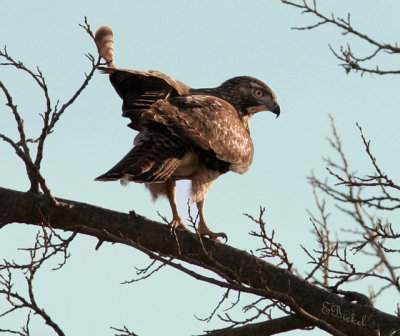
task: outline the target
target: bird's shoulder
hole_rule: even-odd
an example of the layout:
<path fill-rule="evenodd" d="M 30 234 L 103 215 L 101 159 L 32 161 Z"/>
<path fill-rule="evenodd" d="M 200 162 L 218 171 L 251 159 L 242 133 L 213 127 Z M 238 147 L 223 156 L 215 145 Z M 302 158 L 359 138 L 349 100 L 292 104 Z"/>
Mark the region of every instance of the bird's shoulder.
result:
<path fill-rule="evenodd" d="M 240 122 L 240 117 L 238 111 L 227 101 L 218 97 L 204 94 L 197 95 L 191 95 L 170 97 L 168 100 L 159 100 L 154 104 L 154 108 L 162 110 L 163 109 L 172 109 L 176 110 L 179 116 L 183 118 L 197 118 L 195 117 L 206 118 L 216 120 L 228 119 Z"/>
<path fill-rule="evenodd" d="M 150 109 L 142 112 L 141 117 L 142 123 L 144 119 L 151 124 L 162 125 L 170 132 L 183 140 L 190 145 L 206 150 L 212 151 L 218 159 L 231 163 L 234 171 L 241 173 L 246 172 L 251 163 L 253 155 L 253 146 L 249 131 L 236 109 L 228 102 L 218 97 L 207 95 L 192 95 L 186 96 L 173 97 L 166 100 L 161 99 L 154 103 Z"/>

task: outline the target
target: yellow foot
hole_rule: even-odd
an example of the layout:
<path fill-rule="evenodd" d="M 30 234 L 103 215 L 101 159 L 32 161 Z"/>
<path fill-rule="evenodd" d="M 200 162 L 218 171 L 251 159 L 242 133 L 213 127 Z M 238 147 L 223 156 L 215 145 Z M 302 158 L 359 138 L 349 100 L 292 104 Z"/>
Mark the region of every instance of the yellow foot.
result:
<path fill-rule="evenodd" d="M 170 226 L 172 231 L 176 230 L 177 228 L 189 231 L 189 229 L 187 225 L 183 222 L 181 218 L 176 218 L 175 220 L 174 218 L 170 224 Z"/>
<path fill-rule="evenodd" d="M 202 227 L 204 228 L 199 228 L 198 233 L 202 236 L 207 236 L 211 239 L 222 243 L 221 239 L 218 238 L 222 238 L 225 240 L 225 244 L 226 243 L 228 239 L 226 234 L 223 232 L 221 232 L 217 233 L 213 232 L 207 228 L 206 228 Z"/>

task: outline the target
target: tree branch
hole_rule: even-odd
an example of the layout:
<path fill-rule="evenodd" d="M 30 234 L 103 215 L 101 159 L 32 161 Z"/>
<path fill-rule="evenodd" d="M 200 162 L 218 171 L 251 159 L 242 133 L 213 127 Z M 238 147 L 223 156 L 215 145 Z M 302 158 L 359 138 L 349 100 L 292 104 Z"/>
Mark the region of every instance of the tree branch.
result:
<path fill-rule="evenodd" d="M 85 74 L 85 78 L 83 82 L 68 101 L 63 104 L 58 110 L 58 101 L 53 109 L 45 78 L 38 66 L 36 73 L 28 68 L 20 61 L 15 60 L 7 51 L 6 46 L 0 53 L 0 57 L 7 61 L 0 63 L 0 65 L 11 66 L 28 74 L 42 90 L 45 98 L 46 106 L 45 113 L 41 115 L 43 122 L 43 126 L 40 134 L 37 139 L 27 139 L 24 127 L 24 122 L 18 109 L 16 104 L 14 104 L 12 96 L 2 81 L 0 81 L 0 88 L 7 100 L 7 105 L 10 109 L 16 121 L 18 133 L 20 138 L 18 142 L 13 141 L 12 139 L 4 134 L 0 134 L 0 139 L 8 143 L 13 148 L 24 163 L 31 186 L 30 191 L 35 192 L 39 192 L 39 187 L 50 200 L 55 201 L 55 200 L 44 178 L 40 172 L 41 163 L 43 158 L 44 145 L 48 135 L 52 133 L 56 124 L 62 115 L 70 105 L 74 103 L 77 98 L 89 83 L 100 62 L 100 56 L 96 59 L 90 54 L 85 55 L 91 61 L 91 68 L 89 74 Z M 86 18 L 85 16 L 85 24 L 81 25 L 90 36 L 94 43 L 94 37 Z M 28 143 L 33 143 L 37 144 L 36 158 L 32 158 Z"/>
<path fill-rule="evenodd" d="M 385 43 L 379 42 L 368 35 L 354 28 L 351 22 L 351 16 L 349 13 L 346 18 L 336 17 L 333 13 L 329 16 L 322 13 L 317 7 L 317 0 L 313 0 L 311 5 L 308 3 L 312 1 L 300 0 L 297 2 L 289 0 L 280 0 L 285 4 L 301 9 L 303 14 L 312 14 L 319 20 L 317 23 L 300 27 L 292 27 L 292 29 L 299 30 L 311 30 L 324 25 L 334 25 L 342 30 L 342 35 L 352 35 L 365 42 L 374 49 L 372 51 L 369 55 L 363 57 L 357 56 L 353 53 L 351 46 L 348 43 L 346 47 L 341 46 L 340 51 L 336 51 L 332 46 L 329 46 L 335 57 L 344 63 L 340 64 L 345 70 L 347 74 L 352 71 L 364 73 L 371 73 L 381 75 L 400 74 L 400 69 L 390 70 L 380 70 L 377 64 L 375 67 L 359 65 L 363 63 L 370 61 L 376 57 L 382 52 L 393 54 L 400 54 L 400 49 L 397 44 Z"/>
<path fill-rule="evenodd" d="M 51 204 L 46 198 L 39 194 L 26 193 L 0 188 L 0 225 L 16 222 L 37 225 L 41 225 L 44 216 L 52 228 L 92 235 L 103 241 L 115 241 L 103 233 L 105 232 L 122 240 L 119 242 L 127 245 L 136 244 L 140 247 L 160 255 L 182 260 L 213 270 L 219 265 L 223 265 L 231 270 L 241 284 L 240 291 L 244 287 L 258 295 L 274 292 L 281 293 L 283 299 L 288 296 L 292 299 L 292 308 L 297 306 L 304 313 L 326 325 L 345 334 L 369 336 L 376 335 L 376 330 L 380 330 L 383 335 L 400 329 L 400 318 L 383 313 L 369 306 L 352 303 L 338 295 L 309 283 L 291 273 L 257 258 L 252 255 L 229 246 L 205 239 L 201 242 L 196 234 L 176 229 L 176 238 L 171 233 L 167 226 L 150 220 L 139 215 L 121 213 L 78 202 L 59 199 L 57 204 Z M 223 273 L 226 269 L 219 269 Z"/>
<path fill-rule="evenodd" d="M 298 329 L 311 329 L 312 325 L 311 323 L 308 323 L 301 319 L 293 315 L 283 317 L 269 320 L 268 321 L 250 324 L 241 327 L 224 329 L 209 331 L 205 336 L 267 336 Z"/>

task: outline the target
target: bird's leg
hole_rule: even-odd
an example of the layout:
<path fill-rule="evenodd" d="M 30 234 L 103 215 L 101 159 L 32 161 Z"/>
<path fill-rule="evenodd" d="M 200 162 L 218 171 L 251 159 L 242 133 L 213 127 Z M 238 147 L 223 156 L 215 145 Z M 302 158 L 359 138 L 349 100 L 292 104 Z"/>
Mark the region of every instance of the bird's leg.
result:
<path fill-rule="evenodd" d="M 199 218 L 199 222 L 198 233 L 202 236 L 208 236 L 212 239 L 217 241 L 221 241 L 217 238 L 221 237 L 227 241 L 227 237 L 225 233 L 221 232 L 217 233 L 212 232 L 208 226 L 205 219 L 204 204 L 204 198 L 203 200 L 196 202 L 197 208 L 198 208 Z"/>
<path fill-rule="evenodd" d="M 166 194 L 170 204 L 172 212 L 173 218 L 171 223 L 171 227 L 174 231 L 177 228 L 188 230 L 190 229 L 187 226 L 183 221 L 178 211 L 175 194 L 176 194 L 176 188 L 175 181 L 167 181 L 166 184 Z"/>

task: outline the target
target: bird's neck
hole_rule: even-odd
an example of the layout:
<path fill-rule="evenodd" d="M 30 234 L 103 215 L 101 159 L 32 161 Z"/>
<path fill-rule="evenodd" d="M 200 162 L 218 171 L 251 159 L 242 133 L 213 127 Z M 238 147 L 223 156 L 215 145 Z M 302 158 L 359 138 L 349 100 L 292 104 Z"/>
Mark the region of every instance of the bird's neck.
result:
<path fill-rule="evenodd" d="M 191 89 L 190 92 L 191 95 L 209 95 L 221 98 L 223 99 L 220 94 L 218 88 L 200 88 L 198 89 Z"/>
<path fill-rule="evenodd" d="M 233 95 L 232 92 L 225 90 L 221 87 L 216 87 L 218 88 L 209 88 L 191 89 L 190 92 L 191 95 L 209 95 L 217 97 L 222 99 L 228 102 L 238 111 L 240 116 L 246 114 L 244 110 L 242 109 L 242 105 L 240 101 L 238 100 L 237 99 L 236 95 Z"/>
<path fill-rule="evenodd" d="M 229 90 L 229 92 L 220 87 L 212 88 L 190 89 L 190 95 L 208 95 L 217 97 L 222 99 L 228 102 L 238 111 L 239 117 L 242 121 L 245 128 L 250 133 L 249 121 L 251 114 L 248 113 L 247 109 L 243 106 L 239 100 L 235 100 L 235 96 Z"/>

